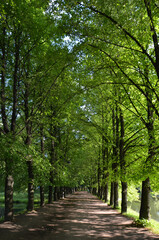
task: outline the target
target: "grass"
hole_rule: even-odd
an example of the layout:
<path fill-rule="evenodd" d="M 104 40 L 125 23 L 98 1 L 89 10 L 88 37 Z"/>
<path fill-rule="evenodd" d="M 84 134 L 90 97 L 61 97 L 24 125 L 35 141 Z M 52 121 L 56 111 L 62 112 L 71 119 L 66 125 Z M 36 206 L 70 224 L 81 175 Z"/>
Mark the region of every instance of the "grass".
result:
<path fill-rule="evenodd" d="M 134 225 L 138 227 L 144 227 L 148 229 L 155 234 L 159 234 L 159 222 L 154 220 L 155 219 L 148 220 L 144 220 L 146 219 L 140 220 L 139 217 L 139 213 L 135 211 L 128 207 L 127 211 L 128 212 L 123 214 L 123 215 L 133 220 L 134 220 Z M 121 212 L 121 201 L 119 201 L 119 206 L 116 210 Z"/>
<path fill-rule="evenodd" d="M 144 220 L 146 219 L 140 220 L 139 218 L 139 214 L 131 209 L 129 208 L 128 207 L 127 213 L 122 214 L 134 220 L 134 224 L 138 227 L 144 227 L 148 229 L 154 233 L 157 234 L 159 234 L 159 222 L 156 221 L 152 219 L 150 220 Z"/>
<path fill-rule="evenodd" d="M 27 210 L 28 194 L 27 192 L 14 192 L 13 203 L 14 212 L 15 216 L 17 214 L 21 214 L 26 212 Z M 35 191 L 34 196 L 34 206 L 36 210 L 40 205 L 40 195 L 38 191 Z M 5 200 L 4 196 L 4 192 L 0 192 L 0 207 L 3 208 L 4 208 L 4 202 Z M 3 222 L 4 221 L 4 217 L 2 217 L 4 216 L 0 217 L 0 222 Z M 45 200 L 47 196 L 45 194 Z"/>

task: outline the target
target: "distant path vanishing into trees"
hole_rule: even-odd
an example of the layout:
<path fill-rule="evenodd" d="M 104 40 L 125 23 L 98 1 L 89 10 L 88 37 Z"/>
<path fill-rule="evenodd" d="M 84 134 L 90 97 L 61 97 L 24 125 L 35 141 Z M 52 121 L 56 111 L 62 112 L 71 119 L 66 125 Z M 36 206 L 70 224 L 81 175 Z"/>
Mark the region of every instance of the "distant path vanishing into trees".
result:
<path fill-rule="evenodd" d="M 80 240 L 95 239 L 99 240 L 110 239 L 118 240 L 119 239 L 123 240 L 128 239 L 134 240 L 151 239 L 159 239 L 159 236 L 154 235 L 147 230 L 142 228 L 136 228 L 132 226 L 132 221 L 123 216 L 116 211 L 112 209 L 96 197 L 86 192 L 76 192 L 75 194 L 69 195 L 64 200 L 60 200 L 30 213 L 25 214 L 16 216 L 13 223 L 7 222 L 0 224 L 0 239 L 5 240 L 52 240 Z"/>

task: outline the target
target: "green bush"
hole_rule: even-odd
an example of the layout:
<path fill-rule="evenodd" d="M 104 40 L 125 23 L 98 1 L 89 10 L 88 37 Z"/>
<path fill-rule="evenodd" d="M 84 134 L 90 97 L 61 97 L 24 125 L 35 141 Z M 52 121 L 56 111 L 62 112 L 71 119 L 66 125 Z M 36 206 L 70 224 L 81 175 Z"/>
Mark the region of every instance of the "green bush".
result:
<path fill-rule="evenodd" d="M 136 227 L 150 227 L 151 225 L 150 221 L 146 219 L 138 219 L 134 220 L 133 224 L 134 223 Z"/>

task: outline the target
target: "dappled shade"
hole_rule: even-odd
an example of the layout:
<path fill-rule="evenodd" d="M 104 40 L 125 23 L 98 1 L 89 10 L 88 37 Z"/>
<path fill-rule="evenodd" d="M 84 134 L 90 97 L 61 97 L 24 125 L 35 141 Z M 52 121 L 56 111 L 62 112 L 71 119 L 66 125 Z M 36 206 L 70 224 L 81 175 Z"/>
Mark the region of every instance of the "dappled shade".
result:
<path fill-rule="evenodd" d="M 159 239 L 159 236 L 155 236 L 146 230 L 142 228 L 138 229 L 132 226 L 132 220 L 128 219 L 120 214 L 115 210 L 112 209 L 96 197 L 86 192 L 77 192 L 74 194 L 68 196 L 65 200 L 61 200 L 53 203 L 52 205 L 48 205 L 36 211 L 34 211 L 25 215 L 16 216 L 14 223 L 7 222 L 0 225 L 0 233 L 3 240 L 14 240 L 18 239 L 23 240 L 33 239 L 31 240 L 39 239 L 52 240 L 50 239 L 61 240 L 70 240 L 81 239 L 85 240 L 90 239 L 97 239 L 101 240 L 110 239 L 118 240 L 129 239 L 138 240 L 145 239 L 150 240 L 155 239 Z"/>

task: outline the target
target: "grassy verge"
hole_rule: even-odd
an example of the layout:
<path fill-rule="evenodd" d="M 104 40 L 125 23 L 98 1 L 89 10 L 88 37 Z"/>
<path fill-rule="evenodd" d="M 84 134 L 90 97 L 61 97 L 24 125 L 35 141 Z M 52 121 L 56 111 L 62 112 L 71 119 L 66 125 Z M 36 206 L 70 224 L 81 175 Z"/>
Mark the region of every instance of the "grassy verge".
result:
<path fill-rule="evenodd" d="M 23 214 L 23 213 L 27 212 L 27 208 L 28 196 L 27 192 L 14 192 L 13 204 L 14 214 L 15 215 L 19 214 Z M 40 195 L 38 191 L 36 192 L 35 190 L 34 199 L 34 208 L 36 209 L 40 207 Z M 5 201 L 4 197 L 4 193 L 2 192 L 0 192 L 0 208 L 4 209 L 4 201 Z M 4 217 L 2 216 L 0 216 L 0 222 L 2 222 L 4 221 Z M 46 193 L 45 198 L 46 199 L 47 199 L 47 195 Z M 46 200 L 44 200 L 46 201 L 48 200 Z"/>
<path fill-rule="evenodd" d="M 144 219 L 142 220 L 139 219 L 139 214 L 131 209 L 129 207 L 128 210 L 126 214 L 122 214 L 128 217 L 133 219 L 134 220 L 134 224 L 138 227 L 144 227 L 152 231 L 153 233 L 158 234 L 159 234 L 159 222 L 156 221 L 152 219 L 149 221 Z"/>
<path fill-rule="evenodd" d="M 127 211 L 128 212 L 123 214 L 123 215 L 133 220 L 134 220 L 134 225 L 137 227 L 144 227 L 148 229 L 155 234 L 159 234 L 159 222 L 152 219 L 150 221 L 148 220 L 144 220 L 146 219 L 140 220 L 139 217 L 139 213 L 135 211 L 128 207 Z M 121 201 L 119 201 L 119 205 L 118 209 L 115 209 L 120 212 L 121 212 Z"/>

